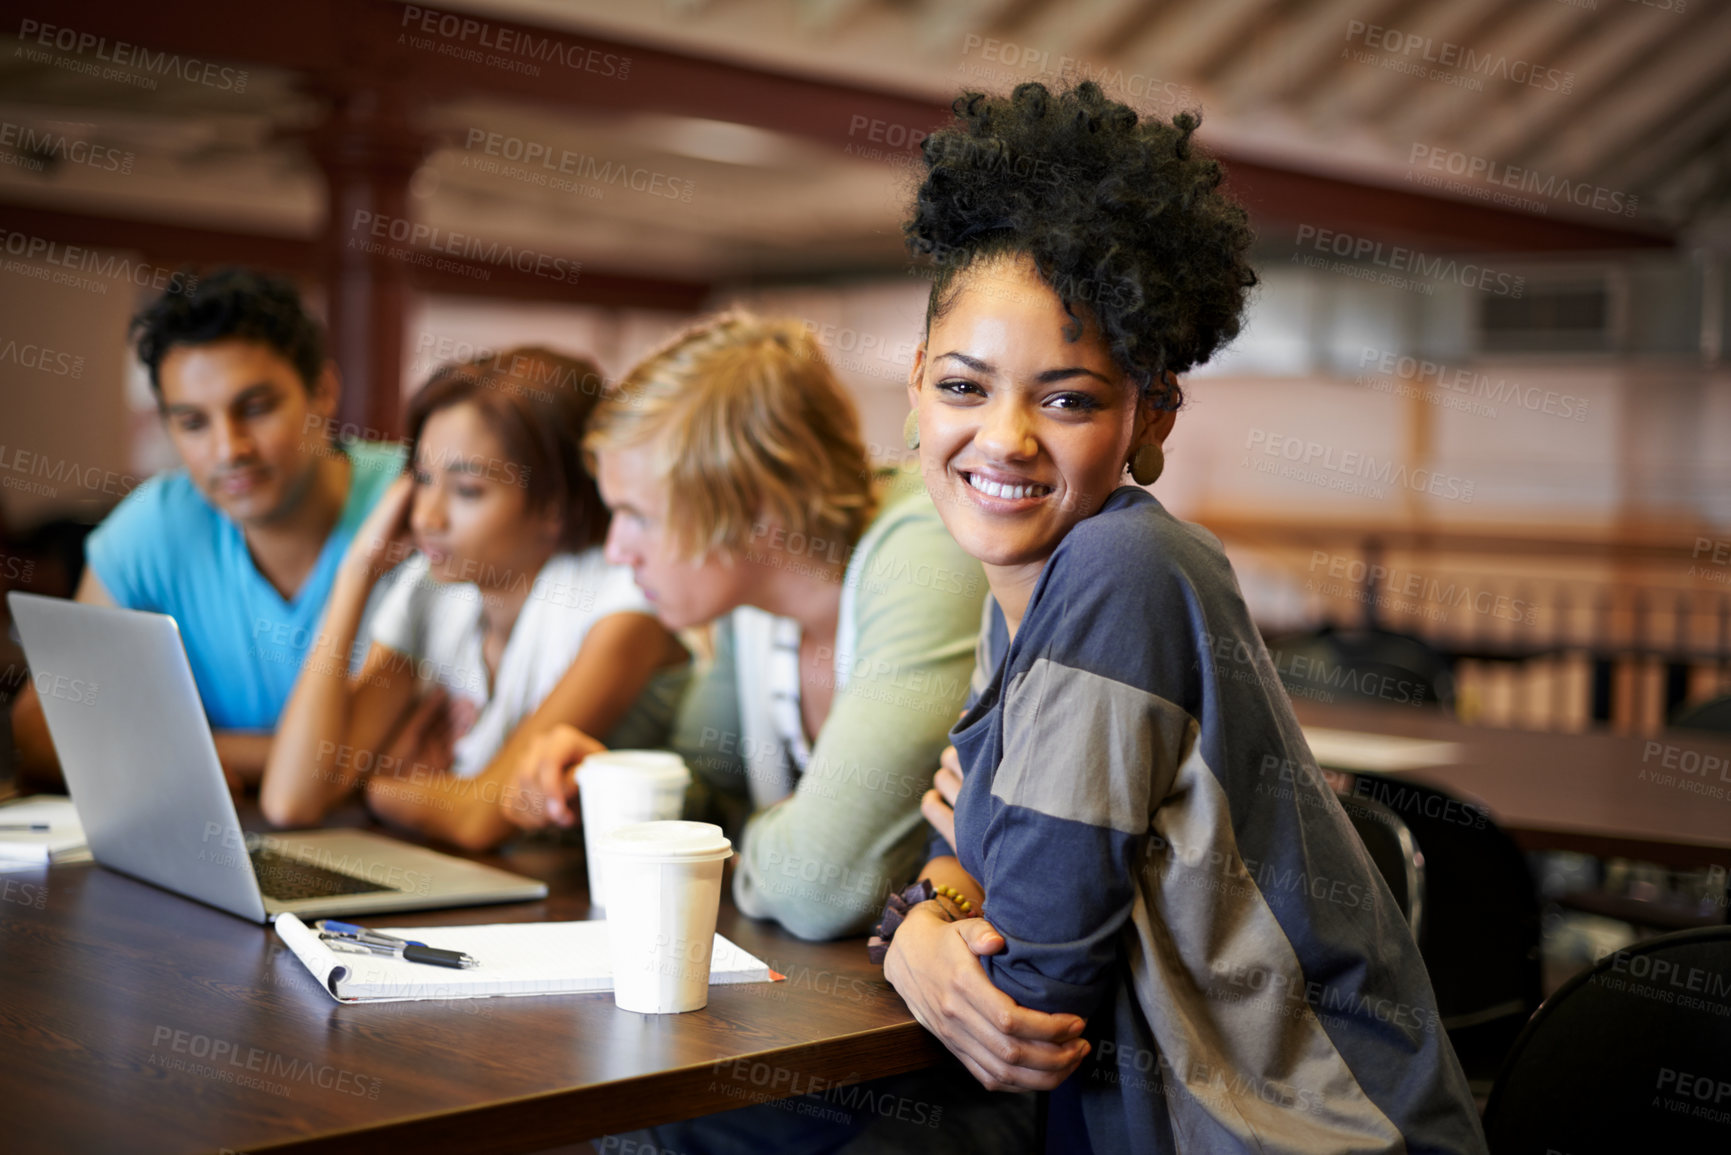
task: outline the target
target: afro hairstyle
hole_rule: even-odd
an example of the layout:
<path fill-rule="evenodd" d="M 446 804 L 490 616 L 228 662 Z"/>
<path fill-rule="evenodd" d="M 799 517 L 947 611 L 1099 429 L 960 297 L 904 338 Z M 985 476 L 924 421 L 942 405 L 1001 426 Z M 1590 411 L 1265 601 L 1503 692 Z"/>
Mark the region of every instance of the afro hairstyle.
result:
<path fill-rule="evenodd" d="M 1056 95 L 1039 82 L 1020 84 L 1007 99 L 967 91 L 953 103 L 957 122 L 932 134 L 921 144 L 927 171 L 903 233 L 912 252 L 932 258 L 937 269 L 927 312 L 927 326 L 952 306 L 962 273 L 978 260 L 1026 254 L 1075 323 L 1066 334 L 1073 341 L 1083 332 L 1078 308 L 1093 316 L 1116 362 L 1160 409 L 1177 409 L 1183 400 L 1175 375 L 1202 363 L 1240 332 L 1247 295 L 1258 279 L 1247 260 L 1253 237 L 1244 208 L 1220 190 L 1224 175 L 1219 162 L 1194 150 L 1190 141 L 1201 119 L 1185 112 L 1164 123 L 1107 98 L 1096 84 L 1086 80 Z"/>

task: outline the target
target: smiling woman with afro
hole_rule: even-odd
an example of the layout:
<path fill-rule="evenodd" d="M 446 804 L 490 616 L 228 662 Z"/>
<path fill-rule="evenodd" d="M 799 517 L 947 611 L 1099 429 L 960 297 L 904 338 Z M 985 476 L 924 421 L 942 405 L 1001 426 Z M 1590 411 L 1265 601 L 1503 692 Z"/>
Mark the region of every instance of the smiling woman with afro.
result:
<path fill-rule="evenodd" d="M 1484 1152 L 1477 1115 L 1411 932 L 1315 762 L 1217 539 L 1171 515 L 1151 493 L 1183 396 L 1178 379 L 1238 334 L 1252 273 L 1247 215 L 1224 191 L 1221 165 L 1194 149 L 1195 115 L 1146 120 L 1086 82 L 1060 94 L 1026 83 L 1006 99 L 968 92 L 955 103 L 956 122 L 924 142 L 927 173 L 905 231 L 911 248 L 936 264 L 923 339 L 910 374 L 908 438 L 947 529 L 984 567 L 990 588 L 970 700 L 921 808 L 936 830 L 921 884 L 897 897 L 879 930 L 886 974 L 916 1015 L 988 1089 L 1049 1091 L 1048 1150 L 1108 1153 Z"/>

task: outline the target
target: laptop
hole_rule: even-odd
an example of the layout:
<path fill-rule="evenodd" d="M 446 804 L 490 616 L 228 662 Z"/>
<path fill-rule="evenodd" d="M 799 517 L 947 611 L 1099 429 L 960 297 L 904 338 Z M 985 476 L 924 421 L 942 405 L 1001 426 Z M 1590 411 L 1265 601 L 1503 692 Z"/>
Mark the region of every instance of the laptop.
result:
<path fill-rule="evenodd" d="M 93 857 L 100 865 L 259 923 L 289 911 L 302 918 L 353 915 L 540 899 L 548 894 L 546 883 L 360 830 L 336 829 L 264 835 L 243 834 L 180 635 L 173 617 L 12 592 L 7 594 L 59 760 Z"/>

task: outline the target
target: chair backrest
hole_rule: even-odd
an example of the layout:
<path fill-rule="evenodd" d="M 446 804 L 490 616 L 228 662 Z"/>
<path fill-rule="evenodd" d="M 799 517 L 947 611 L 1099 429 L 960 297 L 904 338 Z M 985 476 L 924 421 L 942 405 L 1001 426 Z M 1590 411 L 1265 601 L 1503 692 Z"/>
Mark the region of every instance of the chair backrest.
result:
<path fill-rule="evenodd" d="M 1445 792 L 1398 776 L 1357 774 L 1349 794 L 1370 799 L 1392 811 L 1405 823 L 1425 858 L 1424 915 L 1415 935 L 1435 993 L 1439 1016 L 1470 1079 L 1486 1088 L 1518 1031 L 1541 1001 L 1540 910 L 1536 888 L 1522 850 L 1482 809 Z"/>
<path fill-rule="evenodd" d="M 1731 926 L 1664 934 L 1614 953 L 1566 982 L 1535 1014 L 1516 1040 L 1489 1096 L 1483 1123 L 1492 1155 L 1542 1155 L 1551 1150 L 1577 1155 L 1624 1155 L 1629 1152 L 1699 1153 L 1731 1151 Z"/>
<path fill-rule="evenodd" d="M 1291 696 L 1301 700 L 1401 705 L 1431 705 L 1452 710 L 1455 698 L 1454 677 L 1448 659 L 1421 639 L 1387 630 L 1341 630 L 1331 626 L 1317 632 L 1269 641 L 1269 648 L 1276 670 Z"/>
<path fill-rule="evenodd" d="M 1725 695 L 1684 707 L 1668 724 L 1674 728 L 1700 730 L 1721 733 L 1731 733 L 1731 695 Z"/>
<path fill-rule="evenodd" d="M 1377 868 L 1389 886 L 1416 940 L 1420 937 L 1424 905 L 1425 869 L 1424 860 L 1408 825 L 1390 809 L 1369 797 L 1349 795 L 1339 797 L 1343 808 Z"/>

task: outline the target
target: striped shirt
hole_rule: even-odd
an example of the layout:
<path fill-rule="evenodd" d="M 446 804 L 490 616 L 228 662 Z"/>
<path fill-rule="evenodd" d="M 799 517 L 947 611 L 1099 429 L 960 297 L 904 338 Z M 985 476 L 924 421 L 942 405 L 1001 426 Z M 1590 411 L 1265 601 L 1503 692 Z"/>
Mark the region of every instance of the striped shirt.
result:
<path fill-rule="evenodd" d="M 966 773 L 955 812 L 959 859 L 986 891 L 984 914 L 1003 935 L 1007 949 L 981 961 L 994 984 L 1022 1006 L 1086 1017 L 1091 1056 L 1053 1097 L 1050 1134 L 1056 1150 L 1168 1153 L 1484 1152 L 1484 1142 L 1468 1086 L 1441 1025 L 1421 958 L 1395 902 L 1320 775 L 1216 539 L 1170 515 L 1147 491 L 1124 487 L 1065 537 L 1042 572 L 1013 643 L 995 602 L 987 601 L 972 707 L 951 733 Z"/>
<path fill-rule="evenodd" d="M 802 703 L 800 663 L 801 631 L 798 621 L 788 618 L 777 618 L 774 624 L 773 648 L 769 659 L 767 673 L 771 695 L 771 713 L 786 756 L 792 761 L 798 775 L 803 775 L 809 767 L 811 754 L 810 745 L 805 735 Z"/>

